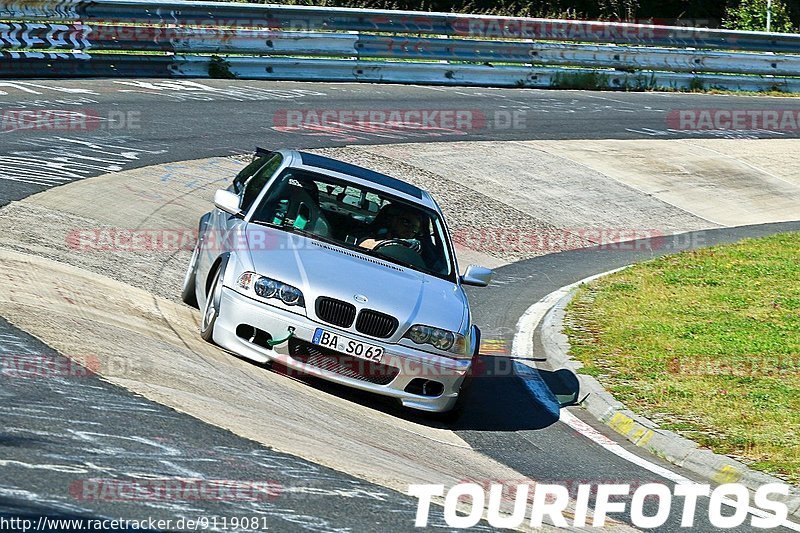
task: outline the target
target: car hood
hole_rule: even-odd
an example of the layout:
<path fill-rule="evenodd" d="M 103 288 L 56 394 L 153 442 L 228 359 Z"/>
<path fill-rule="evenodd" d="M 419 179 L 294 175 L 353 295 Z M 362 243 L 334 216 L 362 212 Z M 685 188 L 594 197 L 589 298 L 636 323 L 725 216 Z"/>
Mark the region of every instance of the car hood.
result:
<path fill-rule="evenodd" d="M 411 325 L 419 323 L 461 333 L 467 316 L 467 299 L 462 289 L 455 283 L 416 271 L 375 257 L 363 255 L 348 249 L 277 229 L 249 224 L 246 233 L 252 264 L 257 273 L 297 287 L 303 292 L 309 317 L 316 318 L 314 302 L 321 296 L 338 299 L 356 306 L 357 310 L 366 309 L 375 310 L 395 317 L 400 324 L 393 339 L 400 338 Z"/>

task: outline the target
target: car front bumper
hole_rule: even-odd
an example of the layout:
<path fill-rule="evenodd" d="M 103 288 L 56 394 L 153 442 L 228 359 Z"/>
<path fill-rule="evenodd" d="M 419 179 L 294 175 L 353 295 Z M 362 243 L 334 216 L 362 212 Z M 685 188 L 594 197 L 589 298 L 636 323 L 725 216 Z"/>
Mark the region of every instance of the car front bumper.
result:
<path fill-rule="evenodd" d="M 432 412 L 448 411 L 455 405 L 462 384 L 472 362 L 468 359 L 454 359 L 416 350 L 405 346 L 386 343 L 348 331 L 341 330 L 331 325 L 314 321 L 305 316 L 251 299 L 229 288 L 223 287 L 220 309 L 214 331 L 214 341 L 221 346 L 244 357 L 259 362 L 276 361 L 290 369 L 362 390 L 396 398 L 406 407 Z M 370 375 L 353 376 L 359 372 L 348 371 L 346 375 L 340 372 L 330 371 L 302 361 L 297 352 L 299 346 L 311 343 L 317 327 L 385 349 L 382 361 L 395 374 L 386 384 L 373 382 Z M 273 339 L 284 339 L 293 328 L 294 352 L 289 347 L 289 342 L 283 343 L 271 349 L 255 343 L 237 333 L 242 331 L 242 326 L 254 328 L 269 333 Z M 444 392 L 435 396 L 420 394 L 406 390 L 415 378 L 441 383 Z M 349 360 L 353 357 L 342 355 L 341 360 Z"/>

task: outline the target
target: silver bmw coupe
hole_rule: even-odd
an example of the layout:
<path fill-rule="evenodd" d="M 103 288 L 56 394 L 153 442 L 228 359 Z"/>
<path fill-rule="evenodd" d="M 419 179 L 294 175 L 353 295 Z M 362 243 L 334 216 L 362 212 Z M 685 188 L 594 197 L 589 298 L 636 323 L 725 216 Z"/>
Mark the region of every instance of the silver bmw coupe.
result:
<path fill-rule="evenodd" d="M 487 286 L 493 271 L 472 265 L 460 276 L 454 250 L 441 210 L 429 193 L 407 182 L 337 160 L 299 151 L 267 151 L 258 149 L 253 161 L 234 180 L 228 189 L 215 192 L 215 209 L 200 218 L 199 237 L 183 284 L 182 300 L 202 310 L 200 336 L 241 356 L 262 363 L 277 362 L 288 369 L 397 399 L 406 407 L 432 412 L 454 411 L 480 348 L 480 330 L 473 324 L 464 285 Z"/>

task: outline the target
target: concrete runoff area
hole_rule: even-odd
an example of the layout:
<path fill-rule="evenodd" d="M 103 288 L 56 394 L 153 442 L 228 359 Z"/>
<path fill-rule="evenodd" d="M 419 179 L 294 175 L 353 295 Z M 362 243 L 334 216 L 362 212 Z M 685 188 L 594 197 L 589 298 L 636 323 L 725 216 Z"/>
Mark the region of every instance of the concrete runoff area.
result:
<path fill-rule="evenodd" d="M 440 143 L 369 147 L 370 152 L 385 155 L 436 173 L 443 173 L 495 199 L 502 199 L 522 211 L 563 228 L 585 227 L 616 228 L 658 228 L 678 231 L 795 220 L 800 216 L 800 164 L 795 156 L 798 141 L 789 139 L 751 140 L 693 139 L 689 140 L 627 140 L 515 141 L 500 143 L 466 143 L 461 150 L 458 143 Z"/>
<path fill-rule="evenodd" d="M 219 158 L 131 170 L 80 181 L 13 203 L 0 211 L 0 257 L 4 279 L 0 302 L 7 319 L 67 356 L 96 355 L 105 379 L 156 401 L 277 449 L 405 493 L 410 483 L 439 483 L 451 486 L 465 479 L 519 480 L 524 476 L 475 450 L 451 430 L 417 423 L 349 400 L 252 365 L 203 342 L 197 333 L 198 313 L 178 302 L 180 285 L 191 250 L 173 242 L 135 251 L 114 250 L 113 231 L 148 230 L 165 235 L 193 231 L 199 216 L 210 208 L 214 190 L 225 186 L 243 164 L 242 160 Z M 701 202 L 684 181 L 680 194 L 668 197 L 636 188 L 624 171 L 641 152 L 640 141 L 615 141 L 615 158 L 596 157 L 591 167 L 584 160 L 591 149 L 601 151 L 604 141 L 424 144 L 330 149 L 321 152 L 408 179 L 432 190 L 446 212 L 453 231 L 509 229 L 547 233 L 556 243 L 560 234 L 582 228 L 653 228 L 676 232 L 719 226 L 710 221 L 714 197 Z M 759 160 L 773 152 L 760 147 L 776 141 L 704 141 L 708 174 L 693 177 L 715 183 L 715 198 L 728 198 L 738 193 L 744 204 L 735 207 L 745 214 L 748 188 L 714 170 L 713 160 L 729 165 L 732 157 L 748 168 L 765 168 L 787 187 L 780 190 L 784 198 L 798 198 L 800 164 L 784 157 L 784 172 Z M 557 250 L 508 248 L 462 249 L 460 253 L 493 266 Z M 789 207 L 775 212 L 756 210 L 763 223 L 790 218 Z M 656 150 L 677 160 L 685 142 L 648 141 L 672 145 Z M 767 188 L 759 202 L 780 191 Z M 800 148 L 798 140 L 784 150 Z M 754 170 L 754 180 L 767 179 Z M 665 172 L 657 178 L 666 184 Z"/>
<path fill-rule="evenodd" d="M 737 143 L 714 140 L 684 140 L 679 142 L 656 141 L 634 141 L 622 144 L 612 141 L 600 141 L 581 146 L 577 143 L 570 143 L 566 146 L 544 142 L 537 145 L 549 153 L 557 154 L 615 178 L 619 182 L 720 226 L 732 226 L 797 220 L 800 213 L 800 164 L 785 157 L 797 146 L 791 141 L 772 140 L 768 142 L 743 140 Z"/>

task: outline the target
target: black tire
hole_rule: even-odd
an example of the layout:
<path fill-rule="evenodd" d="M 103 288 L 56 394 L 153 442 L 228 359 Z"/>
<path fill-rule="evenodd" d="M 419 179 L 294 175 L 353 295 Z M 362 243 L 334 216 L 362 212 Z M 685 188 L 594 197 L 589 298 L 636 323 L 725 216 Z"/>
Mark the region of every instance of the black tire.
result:
<path fill-rule="evenodd" d="M 480 356 L 479 349 L 480 351 L 481 330 L 475 325 L 476 345 L 472 358 L 472 363 L 469 370 L 466 375 L 459 390 L 458 398 L 452 409 L 448 411 L 433 414 L 433 418 L 440 422 L 448 424 L 453 424 L 458 421 L 463 413 L 465 405 L 468 403 L 468 398 L 471 393 L 474 376 L 474 371 Z"/>
<path fill-rule="evenodd" d="M 475 349 L 472 358 L 472 363 L 469 370 L 466 375 L 459 390 L 457 401 L 451 410 L 436 414 L 437 420 L 445 423 L 452 424 L 459 420 L 464 410 L 465 405 L 468 403 L 468 399 L 471 393 L 474 376 L 474 371 L 477 365 L 480 354 L 481 330 L 476 326 L 474 326 L 476 339 Z"/>
<path fill-rule="evenodd" d="M 464 411 L 464 406 L 466 402 L 466 397 L 469 392 L 469 387 L 465 388 L 462 386 L 455 404 L 451 409 L 447 411 L 429 414 L 429 418 L 437 422 L 449 425 L 455 424 L 461 417 Z"/>
<path fill-rule="evenodd" d="M 459 395 L 459 403 L 463 406 L 462 398 L 466 398 L 465 394 L 471 390 L 476 368 L 479 366 L 481 336 L 481 331 L 477 326 L 473 326 L 475 331 L 475 348 L 472 357 L 470 368 L 466 375 L 461 387 Z"/>
<path fill-rule="evenodd" d="M 214 343 L 213 337 L 214 327 L 220 311 L 222 285 L 222 281 L 224 274 L 224 264 L 221 264 L 213 274 L 213 280 L 207 294 L 205 305 L 202 312 L 200 327 L 200 335 L 207 342 Z"/>
<path fill-rule="evenodd" d="M 181 298 L 184 303 L 195 308 L 199 308 L 199 307 L 196 295 L 196 265 L 199 253 L 199 241 L 195 247 L 183 282 Z"/>

